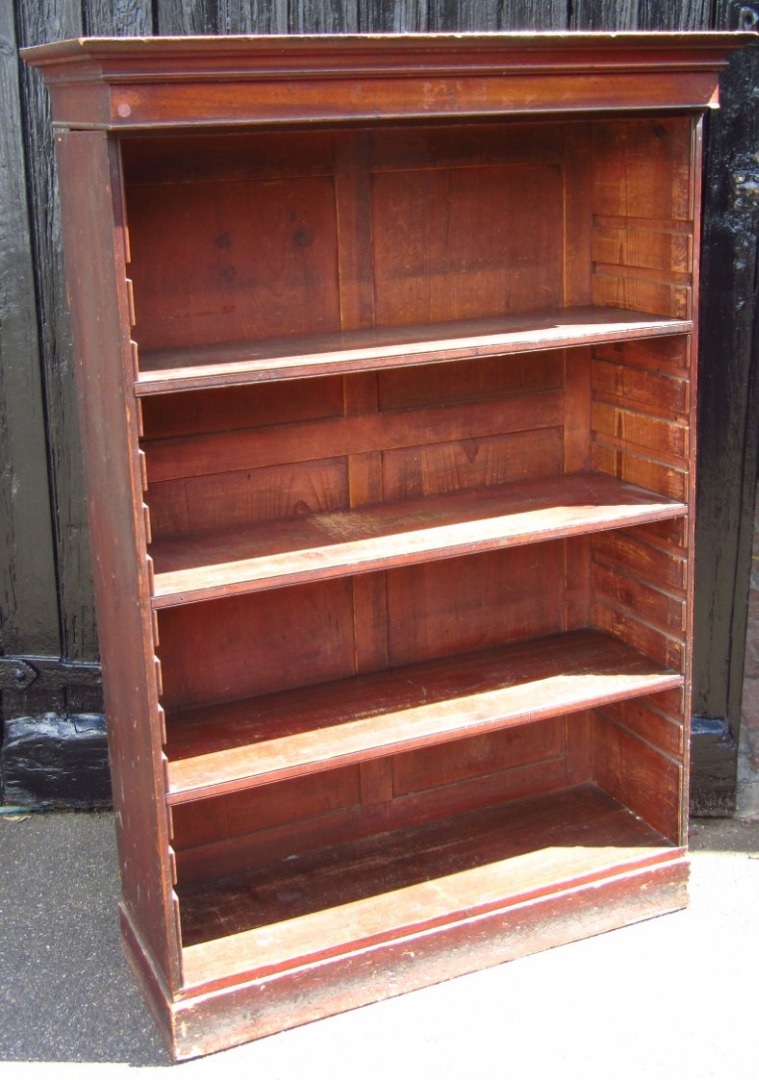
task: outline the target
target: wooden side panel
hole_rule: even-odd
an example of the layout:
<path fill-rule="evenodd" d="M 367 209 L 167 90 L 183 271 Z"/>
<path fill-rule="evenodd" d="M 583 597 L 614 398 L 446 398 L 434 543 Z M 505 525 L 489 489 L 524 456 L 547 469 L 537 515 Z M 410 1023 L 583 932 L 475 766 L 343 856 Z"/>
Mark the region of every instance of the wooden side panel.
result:
<path fill-rule="evenodd" d="M 124 902 L 165 979 L 176 986 L 180 978 L 170 875 L 168 822 L 163 800 L 161 734 L 158 720 L 148 576 L 142 514 L 142 490 L 134 416 L 127 398 L 131 369 L 124 238 L 116 152 L 102 133 L 80 132 L 57 136 L 56 147 L 63 184 L 66 264 L 72 292 L 81 424 L 84 436 L 91 531 L 98 551 L 96 590 Z"/>
<path fill-rule="evenodd" d="M 597 126 L 594 134 L 593 235 L 593 293 L 595 302 L 674 316 L 689 317 L 692 311 L 693 236 L 695 211 L 692 175 L 692 131 L 690 119 L 656 120 Z"/>
<path fill-rule="evenodd" d="M 663 124 L 644 121 L 598 132 L 595 142 L 594 229 L 594 298 L 600 303 L 623 303 L 661 313 L 692 311 L 698 225 L 693 169 L 695 135 L 690 121 L 671 120 Z M 665 341 L 602 345 L 592 348 L 591 454 L 594 468 L 693 505 L 694 418 L 693 341 L 685 337 Z M 693 523 L 671 522 L 591 537 L 592 624 L 618 637 L 665 666 L 689 676 L 690 599 L 691 581 L 686 554 Z M 688 753 L 689 689 L 682 693 L 605 708 L 595 715 L 593 745 L 594 776 L 611 793 L 624 794 L 627 804 L 673 841 L 684 834 L 683 779 Z"/>
<path fill-rule="evenodd" d="M 596 713 L 593 734 L 593 774 L 599 785 L 630 808 L 664 836 L 677 843 L 683 829 L 681 792 L 683 767 L 682 761 L 667 755 L 627 729 Z"/>

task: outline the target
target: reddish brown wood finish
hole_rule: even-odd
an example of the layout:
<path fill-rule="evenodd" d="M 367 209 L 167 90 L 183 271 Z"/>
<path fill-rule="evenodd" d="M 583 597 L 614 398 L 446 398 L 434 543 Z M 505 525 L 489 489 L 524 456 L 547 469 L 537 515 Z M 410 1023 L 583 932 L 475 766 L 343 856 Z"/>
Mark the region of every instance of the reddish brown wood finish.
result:
<path fill-rule="evenodd" d="M 76 339 L 77 377 L 92 536 L 99 625 L 124 908 L 142 929 L 143 946 L 171 988 L 178 987 L 180 964 L 169 858 L 168 820 L 163 794 L 161 729 L 157 723 L 157 700 L 149 590 L 142 511 L 142 488 L 134 414 L 124 390 L 126 368 L 129 364 L 129 316 L 124 294 L 125 257 L 117 150 L 100 133 L 79 132 L 57 137 L 56 149 L 61 185 L 67 274 L 73 298 L 72 319 Z"/>
<path fill-rule="evenodd" d="M 169 726 L 168 802 L 173 804 L 345 764 L 365 758 L 443 742 L 495 728 L 527 723 L 549 716 L 682 685 L 682 677 L 675 672 L 657 669 L 644 657 L 601 635 L 586 631 L 448 660 L 361 677 L 349 683 L 334 683 L 175 715 Z"/>
<path fill-rule="evenodd" d="M 25 54 L 49 79 L 56 124 L 69 130 L 59 136 L 68 265 L 74 315 L 124 890 L 122 921 L 127 951 L 175 1056 L 187 1057 L 682 905 L 690 675 L 701 111 L 716 104 L 717 71 L 748 35 L 516 35 L 446 37 L 99 40 L 49 45 Z"/>

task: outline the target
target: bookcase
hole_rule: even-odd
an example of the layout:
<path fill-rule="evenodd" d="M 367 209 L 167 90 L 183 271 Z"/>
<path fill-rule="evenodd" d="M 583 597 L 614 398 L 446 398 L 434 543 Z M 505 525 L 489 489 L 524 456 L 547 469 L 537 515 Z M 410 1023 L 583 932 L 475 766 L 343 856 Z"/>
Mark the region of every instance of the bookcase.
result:
<path fill-rule="evenodd" d="M 701 125 L 729 52 L 752 36 L 703 33 L 75 40 L 25 51 L 51 87 L 75 342 L 123 895 L 121 918 L 125 949 L 175 1057 L 186 1058 L 685 905 Z"/>

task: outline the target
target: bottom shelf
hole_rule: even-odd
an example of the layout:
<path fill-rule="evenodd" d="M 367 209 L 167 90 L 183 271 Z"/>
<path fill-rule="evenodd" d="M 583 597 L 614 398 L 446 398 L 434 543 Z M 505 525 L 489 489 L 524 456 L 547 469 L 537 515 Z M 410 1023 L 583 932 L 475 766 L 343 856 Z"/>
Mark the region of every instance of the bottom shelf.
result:
<path fill-rule="evenodd" d="M 676 848 L 613 798 L 593 784 L 583 785 L 463 814 L 444 821 L 367 838 L 274 862 L 213 882 L 194 883 L 178 890 L 184 939 L 183 958 L 185 987 L 197 986 L 244 976 L 260 978 L 448 925 L 601 879 L 610 874 L 671 858 Z"/>
<path fill-rule="evenodd" d="M 682 908 L 687 902 L 688 867 L 684 849 L 675 847 L 596 785 L 586 784 L 464 814 L 433 825 L 410 828 L 279 861 L 221 880 L 179 889 L 185 934 L 183 987 L 172 994 L 156 970 L 126 909 L 121 908 L 125 951 L 174 1058 L 182 1061 L 549 948 Z"/>

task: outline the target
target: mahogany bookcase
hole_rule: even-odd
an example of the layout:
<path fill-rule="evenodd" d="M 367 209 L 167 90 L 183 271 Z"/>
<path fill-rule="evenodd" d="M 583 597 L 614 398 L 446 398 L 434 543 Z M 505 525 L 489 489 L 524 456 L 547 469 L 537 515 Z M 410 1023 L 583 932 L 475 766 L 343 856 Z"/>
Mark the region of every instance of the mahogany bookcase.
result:
<path fill-rule="evenodd" d="M 25 51 L 51 88 L 75 342 L 123 895 L 124 946 L 175 1057 L 188 1057 L 682 906 L 686 903 L 686 827 L 691 620 L 701 124 L 729 53 L 752 35 L 629 33 L 73 40 Z"/>

